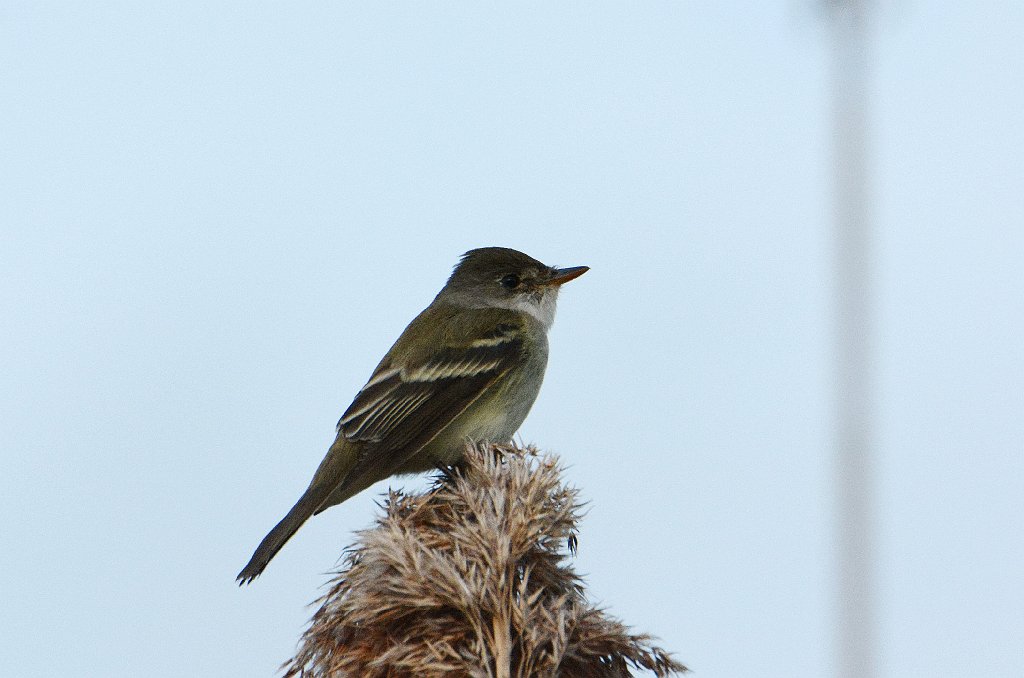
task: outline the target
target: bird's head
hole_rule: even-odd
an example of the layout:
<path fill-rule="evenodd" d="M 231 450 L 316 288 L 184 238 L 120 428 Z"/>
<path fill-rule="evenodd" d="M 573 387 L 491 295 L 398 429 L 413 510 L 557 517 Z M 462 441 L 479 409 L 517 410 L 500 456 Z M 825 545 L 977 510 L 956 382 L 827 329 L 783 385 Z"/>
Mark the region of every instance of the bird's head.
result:
<path fill-rule="evenodd" d="M 580 276 L 589 270 L 586 266 L 559 268 L 548 266 L 517 250 L 499 247 L 487 247 L 471 250 L 463 256 L 438 296 L 451 303 L 476 308 L 496 307 L 525 312 L 535 317 L 547 328 L 553 322 L 558 291 L 561 285 Z"/>

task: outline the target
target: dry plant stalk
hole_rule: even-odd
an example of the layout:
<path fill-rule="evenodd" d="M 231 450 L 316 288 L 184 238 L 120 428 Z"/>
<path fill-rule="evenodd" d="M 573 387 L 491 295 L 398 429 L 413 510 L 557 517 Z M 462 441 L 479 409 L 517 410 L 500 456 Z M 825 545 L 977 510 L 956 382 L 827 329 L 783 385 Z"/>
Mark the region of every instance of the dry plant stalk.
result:
<path fill-rule="evenodd" d="M 465 462 L 457 472 L 439 477 L 433 489 L 414 496 L 392 491 L 374 528 L 359 532 L 356 546 L 346 553 L 342 568 L 335 576 L 301 640 L 296 655 L 283 666 L 287 677 L 330 678 L 351 677 L 458 676 L 498 678 L 631 676 L 631 669 L 646 669 L 661 677 L 687 670 L 645 635 L 631 635 L 623 624 L 587 603 L 581 579 L 566 562 L 566 546 L 575 542 L 575 525 L 581 514 L 577 491 L 563 484 L 558 459 L 529 447 L 485 445 L 468 447 Z"/>

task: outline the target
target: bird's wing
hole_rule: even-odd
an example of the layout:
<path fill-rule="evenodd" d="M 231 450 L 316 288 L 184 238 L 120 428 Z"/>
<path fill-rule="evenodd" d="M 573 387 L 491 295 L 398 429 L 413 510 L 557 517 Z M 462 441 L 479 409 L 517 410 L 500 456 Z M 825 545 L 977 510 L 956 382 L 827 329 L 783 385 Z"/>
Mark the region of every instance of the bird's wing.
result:
<path fill-rule="evenodd" d="M 419 361 L 399 367 L 388 363 L 382 364 L 359 393 L 338 422 L 338 434 L 351 442 L 363 443 L 363 453 L 342 484 L 343 488 L 366 476 L 382 478 L 392 474 L 427 444 L 521 360 L 524 344 L 514 325 L 503 323 L 467 346 L 447 346 Z"/>

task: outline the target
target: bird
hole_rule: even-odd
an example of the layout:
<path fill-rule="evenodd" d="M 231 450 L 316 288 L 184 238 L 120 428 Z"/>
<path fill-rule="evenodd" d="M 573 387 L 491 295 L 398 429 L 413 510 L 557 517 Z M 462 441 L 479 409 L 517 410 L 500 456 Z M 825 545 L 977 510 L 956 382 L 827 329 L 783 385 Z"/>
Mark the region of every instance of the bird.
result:
<path fill-rule="evenodd" d="M 587 266 L 551 267 L 519 251 L 502 247 L 486 247 L 466 251 L 433 301 L 409 323 L 338 421 L 335 438 L 303 494 L 278 524 L 264 538 L 236 579 L 239 585 L 248 584 L 260 576 L 273 557 L 309 518 L 341 503 L 383 479 L 458 465 L 470 442 L 509 442 L 526 418 L 540 390 L 548 359 L 548 332 L 554 320 L 559 286 L 588 272 Z"/>

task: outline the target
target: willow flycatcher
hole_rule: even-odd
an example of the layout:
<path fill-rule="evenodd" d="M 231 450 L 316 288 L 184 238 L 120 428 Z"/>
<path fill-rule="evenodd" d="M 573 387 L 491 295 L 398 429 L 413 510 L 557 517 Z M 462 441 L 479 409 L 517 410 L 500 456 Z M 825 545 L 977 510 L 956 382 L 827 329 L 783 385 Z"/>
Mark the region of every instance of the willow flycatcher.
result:
<path fill-rule="evenodd" d="M 268 563 L 308 518 L 350 498 L 380 480 L 396 475 L 421 472 L 459 463 L 468 441 L 508 442 L 525 419 L 541 388 L 548 356 L 547 331 L 553 323 L 559 286 L 585 273 L 588 267 L 552 268 L 514 249 L 490 247 L 467 251 L 434 301 L 407 326 L 337 423 L 337 436 L 302 497 L 265 538 L 236 580 L 247 585 L 262 573 Z"/>

